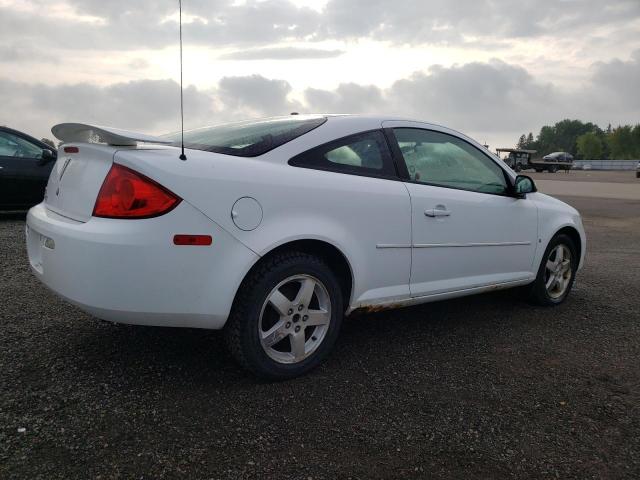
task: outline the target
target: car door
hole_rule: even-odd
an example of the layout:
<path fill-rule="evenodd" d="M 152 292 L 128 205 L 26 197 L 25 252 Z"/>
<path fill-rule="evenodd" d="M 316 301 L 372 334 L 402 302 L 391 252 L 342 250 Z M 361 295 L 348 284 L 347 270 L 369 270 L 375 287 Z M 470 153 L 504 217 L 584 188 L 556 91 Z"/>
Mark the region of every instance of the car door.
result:
<path fill-rule="evenodd" d="M 389 133 L 397 156 L 401 157 L 402 167 L 406 169 L 406 186 L 410 194 L 412 205 L 412 264 L 410 286 L 412 296 L 430 295 L 526 280 L 534 277 L 533 260 L 537 244 L 537 208 L 531 200 L 516 198 L 507 194 L 509 190 L 505 171 L 491 157 L 469 142 L 450 133 L 418 128 L 393 128 Z"/>
<path fill-rule="evenodd" d="M 276 196 L 265 202 L 265 210 L 286 211 L 287 217 L 301 219 L 295 222 L 302 233 L 310 228 L 304 226 L 307 218 L 315 225 L 322 225 L 322 233 L 344 248 L 355 275 L 352 296 L 352 307 L 357 308 L 404 300 L 410 296 L 409 286 L 411 262 L 411 206 L 410 197 L 402 181 L 398 177 L 385 134 L 379 129 L 349 135 L 313 148 L 290 159 L 290 166 L 316 170 L 311 176 L 292 171 L 301 179 L 292 178 L 290 182 L 293 186 L 284 198 L 287 206 L 278 207 Z M 305 178 L 311 180 L 313 187 L 307 191 Z M 300 196 L 294 193 L 298 182 L 301 187 Z M 278 235 L 282 235 L 282 229 L 278 229 Z"/>
<path fill-rule="evenodd" d="M 34 205 L 42 201 L 47 180 L 52 164 L 44 165 L 42 161 L 43 148 L 21 136 L 5 130 L 0 130 L 0 204 L 5 208 L 22 208 Z"/>

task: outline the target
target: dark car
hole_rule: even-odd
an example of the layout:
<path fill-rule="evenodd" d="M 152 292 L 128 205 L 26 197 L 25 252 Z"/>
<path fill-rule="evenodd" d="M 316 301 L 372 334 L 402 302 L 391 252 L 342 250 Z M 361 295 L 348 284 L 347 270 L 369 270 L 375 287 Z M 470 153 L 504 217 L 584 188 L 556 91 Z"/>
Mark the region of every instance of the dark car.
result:
<path fill-rule="evenodd" d="M 45 188 L 51 171 L 57 157 L 57 151 L 51 146 L 24 133 L 5 127 L 0 126 L 0 210 L 23 210 L 39 203 L 43 200 Z"/>

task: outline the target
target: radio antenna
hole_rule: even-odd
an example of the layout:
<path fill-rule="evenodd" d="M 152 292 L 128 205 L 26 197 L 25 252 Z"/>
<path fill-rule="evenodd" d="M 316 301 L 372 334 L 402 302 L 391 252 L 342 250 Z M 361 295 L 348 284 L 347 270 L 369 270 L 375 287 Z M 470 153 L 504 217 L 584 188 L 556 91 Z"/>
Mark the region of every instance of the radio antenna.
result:
<path fill-rule="evenodd" d="M 179 32 L 180 54 L 180 101 L 181 123 L 181 153 L 179 158 L 184 161 L 187 159 L 184 149 L 184 112 L 183 89 L 183 56 L 182 49 L 183 51 L 182 42 L 182 0 L 179 0 Z"/>

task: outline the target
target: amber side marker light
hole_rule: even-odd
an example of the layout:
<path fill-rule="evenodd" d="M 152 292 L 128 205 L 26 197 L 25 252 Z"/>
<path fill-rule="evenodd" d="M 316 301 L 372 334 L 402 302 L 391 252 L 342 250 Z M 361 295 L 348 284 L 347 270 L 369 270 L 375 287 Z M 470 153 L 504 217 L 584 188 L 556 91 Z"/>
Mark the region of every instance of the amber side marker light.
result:
<path fill-rule="evenodd" d="M 212 236 L 208 235 L 197 235 L 179 234 L 174 236 L 173 241 L 174 245 L 200 246 L 210 246 L 212 243 Z"/>

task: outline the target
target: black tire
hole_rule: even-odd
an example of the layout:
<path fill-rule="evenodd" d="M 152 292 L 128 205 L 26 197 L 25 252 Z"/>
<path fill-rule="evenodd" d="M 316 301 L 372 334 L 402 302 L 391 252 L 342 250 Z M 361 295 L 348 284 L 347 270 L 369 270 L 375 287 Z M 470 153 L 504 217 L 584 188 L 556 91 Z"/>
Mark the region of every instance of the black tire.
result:
<path fill-rule="evenodd" d="M 326 263 L 321 258 L 302 252 L 290 251 L 275 254 L 263 260 L 243 281 L 236 296 L 229 318 L 225 327 L 225 338 L 229 351 L 239 364 L 258 377 L 270 380 L 285 380 L 305 374 L 324 361 L 332 349 L 338 336 L 344 313 L 342 293 L 338 279 Z M 280 283 L 296 275 L 310 276 L 321 283 L 330 301 L 330 318 L 326 332 L 321 342 L 309 356 L 297 363 L 280 363 L 268 355 L 260 340 L 261 322 L 261 314 L 267 298 Z"/>
<path fill-rule="evenodd" d="M 535 172 L 539 173 L 543 172 L 543 169 L 535 168 Z"/>
<path fill-rule="evenodd" d="M 516 172 L 520 172 L 522 171 L 522 167 L 521 164 L 516 164 L 514 169 Z"/>
<path fill-rule="evenodd" d="M 535 304 L 543 306 L 554 306 L 560 304 L 565 301 L 573 286 L 579 261 L 577 250 L 573 240 L 568 236 L 564 234 L 558 234 L 552 238 L 547 247 L 543 256 L 538 270 L 536 279 L 529 288 L 528 296 L 530 301 Z M 564 245 L 569 250 L 571 255 L 570 262 L 570 276 L 568 284 L 560 296 L 552 296 L 547 289 L 546 284 L 549 277 L 546 266 L 554 249 L 560 245 Z"/>
<path fill-rule="evenodd" d="M 556 165 L 555 165 L 548 167 L 548 172 L 551 173 L 556 173 L 558 168 Z"/>

